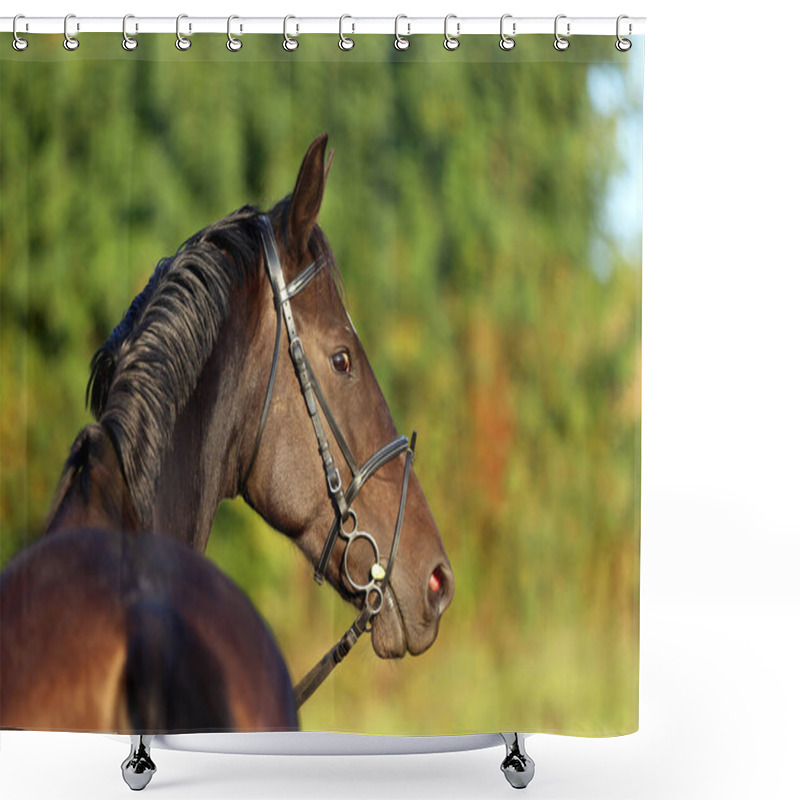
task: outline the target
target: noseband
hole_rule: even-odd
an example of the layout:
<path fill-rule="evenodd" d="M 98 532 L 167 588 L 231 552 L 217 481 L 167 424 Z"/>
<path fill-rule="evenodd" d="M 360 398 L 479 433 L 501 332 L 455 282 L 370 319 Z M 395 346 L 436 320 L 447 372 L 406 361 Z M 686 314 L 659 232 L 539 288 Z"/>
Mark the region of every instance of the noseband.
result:
<path fill-rule="evenodd" d="M 416 431 L 410 439 L 400 436 L 377 450 L 359 467 L 316 378 L 297 332 L 290 301 L 303 291 L 322 270 L 324 263 L 320 258 L 307 265 L 292 282 L 286 284 L 273 228 L 268 216 L 262 215 L 259 220 L 266 270 L 271 284 L 277 317 L 275 343 L 267 391 L 252 454 L 241 485 L 243 496 L 247 499 L 247 484 L 258 454 L 273 394 L 284 322 L 289 340 L 289 351 L 314 430 L 325 476 L 326 486 L 334 508 L 334 519 L 314 572 L 314 580 L 321 585 L 336 542 L 340 537 L 346 541 L 342 563 L 342 572 L 354 590 L 363 594 L 363 611 L 339 641 L 294 689 L 298 709 L 346 655 L 383 607 L 384 588 L 388 586 L 399 543 L 416 440 Z M 352 505 L 363 486 L 384 465 L 406 453 L 401 494 L 392 543 L 386 565 L 382 564 L 378 544 L 370 533 L 358 529 L 358 518 Z M 348 558 L 353 544 L 360 540 L 366 542 L 375 554 L 367 583 L 359 583 L 350 571 Z M 352 475 L 349 485 L 345 491 L 321 418 L 320 408 Z"/>

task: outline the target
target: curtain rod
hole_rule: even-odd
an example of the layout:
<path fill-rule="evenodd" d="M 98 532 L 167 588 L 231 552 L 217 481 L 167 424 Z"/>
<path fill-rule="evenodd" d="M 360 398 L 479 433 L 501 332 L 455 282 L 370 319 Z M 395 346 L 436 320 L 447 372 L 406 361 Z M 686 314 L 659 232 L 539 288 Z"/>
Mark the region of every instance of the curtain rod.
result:
<path fill-rule="evenodd" d="M 357 17 L 346 15 L 341 19 L 337 17 L 233 17 L 230 31 L 237 36 L 245 34 L 340 34 L 344 35 L 379 34 L 410 36 L 421 34 L 445 34 L 445 21 L 444 17 Z M 74 15 L 63 17 L 30 17 L 19 15 L 15 31 L 21 36 L 28 34 L 65 34 L 65 24 L 70 37 L 86 33 L 122 33 L 123 25 L 122 17 L 89 17 Z M 579 35 L 617 35 L 617 17 L 574 17 L 558 15 L 558 34 L 563 37 Z M 500 17 L 462 17 L 448 15 L 447 30 L 450 36 L 482 34 L 500 34 Z M 546 34 L 554 35 L 556 19 L 552 17 L 517 17 L 506 14 L 502 23 L 505 35 Z M 129 14 L 124 28 L 128 36 L 156 33 L 177 33 L 178 19 L 174 17 L 137 17 Z M 180 35 L 185 36 L 200 33 L 228 34 L 229 17 L 203 17 L 180 15 Z M 622 17 L 620 31 L 622 37 L 644 33 L 645 17 Z M 0 17 L 0 32 L 14 31 L 14 17 Z"/>

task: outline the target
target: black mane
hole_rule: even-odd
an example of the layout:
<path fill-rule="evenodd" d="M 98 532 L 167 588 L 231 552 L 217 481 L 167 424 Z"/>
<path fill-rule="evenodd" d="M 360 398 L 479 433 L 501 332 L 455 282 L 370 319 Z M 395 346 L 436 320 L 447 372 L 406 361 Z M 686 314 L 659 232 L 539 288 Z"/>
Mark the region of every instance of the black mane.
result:
<path fill-rule="evenodd" d="M 229 291 L 233 280 L 239 285 L 263 265 L 260 222 L 261 210 L 246 206 L 191 236 L 172 257 L 161 260 L 144 289 L 135 298 L 119 324 L 93 356 L 86 397 L 94 417 L 106 427 L 117 450 L 139 522 L 144 529 L 151 529 L 156 485 L 177 417 L 185 406 L 215 345 L 221 326 L 229 312 Z M 342 292 L 341 280 L 326 237 L 316 226 L 309 246 L 315 258 L 321 258 L 333 276 L 334 291 Z M 270 212 L 284 238 L 289 198 L 283 199 Z"/>
<path fill-rule="evenodd" d="M 177 416 L 185 405 L 212 350 L 222 324 L 229 311 L 229 291 L 233 280 L 240 285 L 260 264 L 261 239 L 258 219 L 262 212 L 248 205 L 191 236 L 172 257 L 160 261 L 146 287 L 139 293 L 117 327 L 92 358 L 87 394 L 93 415 L 106 427 L 115 443 L 139 521 L 146 530 L 151 527 L 156 483 Z"/>

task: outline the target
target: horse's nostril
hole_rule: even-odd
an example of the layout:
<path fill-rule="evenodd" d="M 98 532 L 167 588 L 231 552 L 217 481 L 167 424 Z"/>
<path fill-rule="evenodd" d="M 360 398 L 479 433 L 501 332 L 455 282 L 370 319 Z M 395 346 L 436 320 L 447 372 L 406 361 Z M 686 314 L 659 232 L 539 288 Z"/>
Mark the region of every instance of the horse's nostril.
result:
<path fill-rule="evenodd" d="M 449 604 L 452 598 L 452 575 L 445 566 L 440 564 L 431 573 L 428 580 L 429 600 L 432 609 L 441 614 Z"/>

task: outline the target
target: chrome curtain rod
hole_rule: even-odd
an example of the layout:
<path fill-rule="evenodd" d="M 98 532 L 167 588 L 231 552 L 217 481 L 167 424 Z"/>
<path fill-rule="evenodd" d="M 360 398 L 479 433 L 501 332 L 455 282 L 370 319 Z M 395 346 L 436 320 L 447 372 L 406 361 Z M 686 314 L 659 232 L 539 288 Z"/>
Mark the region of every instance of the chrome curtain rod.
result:
<path fill-rule="evenodd" d="M 184 36 L 201 33 L 227 34 L 231 32 L 237 36 L 252 34 L 299 35 L 312 33 L 341 35 L 378 34 L 409 36 L 424 34 L 444 35 L 446 24 L 449 35 L 500 34 L 500 17 L 460 17 L 450 14 L 446 23 L 444 17 L 422 17 L 401 15 L 397 17 L 358 17 L 346 15 L 342 17 L 233 17 L 229 24 L 229 17 L 199 17 L 186 14 L 180 18 L 180 33 Z M 15 32 L 21 36 L 29 34 L 65 34 L 65 25 L 69 36 L 91 33 L 123 33 L 122 17 L 89 17 L 70 14 L 66 20 L 62 17 L 41 17 L 18 15 Z M 586 35 L 617 35 L 617 17 L 574 17 L 559 15 L 557 22 L 558 34 L 563 37 Z M 556 23 L 555 17 L 517 17 L 504 14 L 503 29 L 507 36 L 534 34 L 554 34 Z M 139 17 L 129 14 L 124 25 L 128 37 L 143 34 L 176 32 L 177 17 Z M 625 17 L 620 32 L 625 36 L 645 33 L 645 17 Z M 14 31 L 14 16 L 2 16 L 0 20 L 0 32 Z"/>

